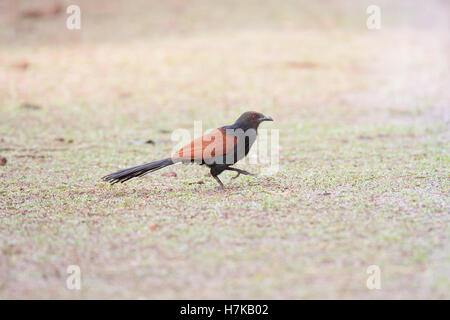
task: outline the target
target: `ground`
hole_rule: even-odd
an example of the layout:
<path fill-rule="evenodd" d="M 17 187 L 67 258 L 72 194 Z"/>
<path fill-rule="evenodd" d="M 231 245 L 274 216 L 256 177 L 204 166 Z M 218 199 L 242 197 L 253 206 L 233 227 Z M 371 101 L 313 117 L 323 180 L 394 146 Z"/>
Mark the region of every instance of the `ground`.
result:
<path fill-rule="evenodd" d="M 450 48 L 448 3 L 441 1 L 381 1 L 381 30 L 367 30 L 367 1 L 237 1 L 215 2 L 203 0 L 181 1 L 76 1 L 82 12 L 81 31 L 65 29 L 66 9 L 41 11 L 42 6 L 53 6 L 53 1 L 1 1 L 0 7 L 0 158 L 0 235 L 0 298 L 153 298 L 267 298 L 271 299 L 354 298 L 450 298 L 449 159 Z M 181 128 L 193 131 L 194 121 L 202 121 L 205 129 L 232 123 L 243 111 L 255 110 L 274 117 L 275 122 L 262 124 L 262 128 L 279 131 L 279 170 L 276 174 L 232 179 L 233 173 L 222 174 L 226 189 L 221 191 L 204 167 L 176 165 L 124 184 L 109 186 L 99 178 L 119 169 L 167 157 L 173 148 L 171 131 Z M 82 278 L 81 291 L 66 288 L 68 265 L 79 265 Z M 381 290 L 367 289 L 368 266 L 380 266 Z M 258 172 L 261 166 L 244 162 L 236 167 Z M 151 139 L 154 143 L 139 143 Z"/>

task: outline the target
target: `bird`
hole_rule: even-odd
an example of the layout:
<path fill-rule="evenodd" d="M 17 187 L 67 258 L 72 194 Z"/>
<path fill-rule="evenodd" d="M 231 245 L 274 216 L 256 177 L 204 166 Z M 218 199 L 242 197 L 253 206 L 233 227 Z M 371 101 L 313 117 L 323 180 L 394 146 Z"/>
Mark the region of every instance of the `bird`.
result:
<path fill-rule="evenodd" d="M 273 121 L 272 117 L 263 114 L 258 112 L 250 111 L 244 113 L 231 125 L 226 125 L 215 129 L 195 139 L 181 148 L 170 157 L 122 170 L 116 172 L 102 177 L 102 180 L 108 182 L 112 185 L 118 182 L 123 183 L 135 177 L 139 177 L 177 163 L 196 163 L 200 165 L 204 165 L 210 168 L 210 174 L 217 182 L 221 188 L 225 188 L 218 176 L 225 171 L 233 171 L 238 173 L 231 179 L 235 179 L 241 175 L 255 176 L 255 174 L 231 166 L 235 164 L 247 155 L 255 141 L 257 136 L 257 131 L 260 124 L 265 121 Z"/>

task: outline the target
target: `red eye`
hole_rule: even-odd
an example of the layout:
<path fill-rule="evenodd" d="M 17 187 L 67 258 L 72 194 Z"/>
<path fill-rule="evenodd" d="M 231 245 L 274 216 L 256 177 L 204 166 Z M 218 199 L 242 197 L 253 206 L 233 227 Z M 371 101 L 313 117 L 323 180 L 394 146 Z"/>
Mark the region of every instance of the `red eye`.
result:
<path fill-rule="evenodd" d="M 257 117 L 256 116 L 252 116 L 252 118 L 254 121 Z"/>

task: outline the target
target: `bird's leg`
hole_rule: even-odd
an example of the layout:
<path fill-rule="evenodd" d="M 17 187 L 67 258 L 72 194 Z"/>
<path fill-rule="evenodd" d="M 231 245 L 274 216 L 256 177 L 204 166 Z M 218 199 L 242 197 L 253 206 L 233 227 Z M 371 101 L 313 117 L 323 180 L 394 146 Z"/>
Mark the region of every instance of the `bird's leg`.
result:
<path fill-rule="evenodd" d="M 222 189 L 224 189 L 224 185 L 223 184 L 219 178 L 218 176 L 213 175 L 213 177 L 219 184 Z"/>
<path fill-rule="evenodd" d="M 236 173 L 238 174 L 231 179 L 235 179 L 241 175 L 239 174 L 254 176 L 256 176 L 256 174 L 251 173 L 244 170 L 242 170 L 237 168 L 233 168 L 230 167 L 225 169 L 226 170 L 238 172 Z"/>

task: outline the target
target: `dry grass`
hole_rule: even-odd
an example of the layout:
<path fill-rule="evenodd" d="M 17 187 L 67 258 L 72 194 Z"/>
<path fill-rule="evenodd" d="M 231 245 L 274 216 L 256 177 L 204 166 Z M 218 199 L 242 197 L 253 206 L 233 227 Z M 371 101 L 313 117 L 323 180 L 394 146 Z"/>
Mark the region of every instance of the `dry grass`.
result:
<path fill-rule="evenodd" d="M 0 7 L 0 155 L 8 160 L 0 169 L 0 298 L 449 298 L 449 105 L 450 99 L 448 5 L 441 1 L 396 1 L 396 5 L 381 1 L 383 24 L 380 32 L 365 29 L 366 4 L 360 1 L 317 2 L 305 1 L 269 1 L 263 6 L 256 1 L 233 1 L 212 5 L 210 1 L 167 1 L 163 4 L 136 1 L 133 8 L 124 1 L 78 1 L 82 9 L 82 31 L 65 30 L 65 14 L 38 18 L 22 18 L 19 13 L 30 4 L 26 1 L 2 1 Z M 223 174 L 227 190 L 220 191 L 202 166 L 176 166 L 177 177 L 164 177 L 161 172 L 111 188 L 98 178 L 117 169 L 164 157 L 173 149 L 169 132 L 178 128 L 192 128 L 194 120 L 203 120 L 205 129 L 229 123 L 248 108 L 272 115 L 277 122 L 263 126 L 280 129 L 280 171 L 274 176 L 229 180 L 232 174 Z M 67 265 L 80 265 L 83 279 L 82 291 L 68 291 L 65 285 Z M 382 290 L 371 291 L 366 288 L 367 266 L 377 264 L 382 270 Z M 130 141 L 156 139 L 156 145 L 130 145 Z M 239 167 L 257 170 L 245 163 Z"/>

